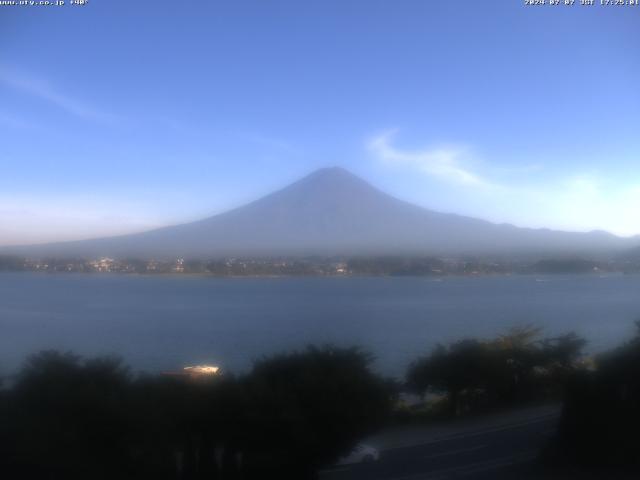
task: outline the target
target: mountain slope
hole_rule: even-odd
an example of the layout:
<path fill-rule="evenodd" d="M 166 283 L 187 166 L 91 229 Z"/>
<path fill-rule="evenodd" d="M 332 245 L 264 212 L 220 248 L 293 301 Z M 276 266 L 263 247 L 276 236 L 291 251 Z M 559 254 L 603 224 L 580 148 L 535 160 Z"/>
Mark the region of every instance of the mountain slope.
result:
<path fill-rule="evenodd" d="M 639 244 L 636 240 L 620 238 L 604 232 L 577 233 L 517 228 L 511 225 L 497 224 L 458 215 L 439 213 L 407 203 L 385 194 L 342 168 L 328 168 L 319 170 L 283 189 L 237 209 L 196 222 L 168 227 L 133 235 L 35 246 L 10 248 L 10 252 L 33 255 L 69 256 L 160 257 L 201 257 L 259 255 L 404 254 L 439 254 L 482 253 L 529 254 L 598 253 L 622 249 Z"/>

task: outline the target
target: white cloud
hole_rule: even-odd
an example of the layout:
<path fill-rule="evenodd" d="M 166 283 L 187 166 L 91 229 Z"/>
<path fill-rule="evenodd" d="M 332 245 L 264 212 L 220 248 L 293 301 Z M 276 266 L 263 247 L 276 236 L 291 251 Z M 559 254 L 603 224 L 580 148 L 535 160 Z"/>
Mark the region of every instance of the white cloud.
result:
<path fill-rule="evenodd" d="M 557 223 L 564 222 L 583 230 L 603 229 L 619 235 L 632 235 L 640 233 L 640 217 L 637 212 L 640 207 L 640 184 L 632 182 L 626 184 L 608 179 L 603 175 L 591 173 L 575 175 L 553 186 L 542 190 L 545 199 L 544 203 L 549 216 L 555 219 Z"/>
<path fill-rule="evenodd" d="M 391 130 L 375 137 L 369 142 L 369 148 L 377 157 L 386 162 L 417 169 L 427 174 L 455 184 L 483 187 L 495 186 L 481 175 L 475 172 L 467 165 L 469 156 L 466 149 L 458 147 L 442 147 L 419 150 L 402 150 L 391 144 L 398 130 Z"/>
<path fill-rule="evenodd" d="M 60 92 L 47 82 L 43 80 L 34 78 L 3 67 L 0 70 L 0 82 L 10 87 L 41 99 L 53 104 L 69 113 L 82 118 L 108 122 L 114 121 L 117 117 L 100 111 L 72 97 L 66 95 Z"/>
<path fill-rule="evenodd" d="M 524 227 L 547 228 L 582 231 L 601 229 L 620 235 L 640 234 L 640 179 L 631 177 L 628 172 L 612 171 L 578 171 L 559 174 L 554 178 L 544 164 L 538 162 L 522 166 L 494 165 L 474 160 L 465 148 L 448 147 L 407 150 L 398 148 L 392 143 L 398 130 L 391 130 L 375 137 L 367 145 L 377 158 L 389 165 L 402 166 L 413 171 L 419 171 L 453 188 L 457 186 L 474 187 L 467 195 L 461 195 L 455 190 L 435 198 L 414 198 L 416 202 L 432 208 L 464 214 L 497 222 L 506 222 Z"/>

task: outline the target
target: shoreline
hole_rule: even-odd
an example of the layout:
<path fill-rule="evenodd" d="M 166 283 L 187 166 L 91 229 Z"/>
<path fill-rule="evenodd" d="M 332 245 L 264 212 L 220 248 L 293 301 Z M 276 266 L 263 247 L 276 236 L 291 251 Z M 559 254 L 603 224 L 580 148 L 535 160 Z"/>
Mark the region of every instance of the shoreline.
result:
<path fill-rule="evenodd" d="M 169 277 L 233 279 L 250 278 L 254 279 L 265 278 L 372 278 L 425 278 L 436 280 L 443 280 L 449 278 L 475 278 L 516 276 L 521 277 L 533 277 L 537 276 L 544 277 L 570 276 L 593 277 L 601 278 L 638 275 L 640 272 L 611 271 L 607 272 L 513 272 L 499 273 L 495 272 L 462 274 L 458 273 L 444 274 L 418 274 L 414 275 L 406 274 L 299 274 L 258 274 L 236 275 L 222 275 L 206 272 L 177 273 L 173 272 L 148 273 L 130 272 L 106 272 L 56 271 L 22 270 L 0 270 L 0 274 L 20 274 L 65 275 L 108 276 L 149 277 Z"/>

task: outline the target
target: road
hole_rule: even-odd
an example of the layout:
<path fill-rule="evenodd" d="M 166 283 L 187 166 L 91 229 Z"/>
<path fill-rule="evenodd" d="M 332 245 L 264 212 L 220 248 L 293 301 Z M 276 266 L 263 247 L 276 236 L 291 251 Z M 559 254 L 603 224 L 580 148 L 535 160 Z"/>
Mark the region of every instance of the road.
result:
<path fill-rule="evenodd" d="M 438 480 L 466 478 L 473 479 L 498 479 L 523 478 L 532 468 L 540 447 L 554 434 L 559 414 L 559 407 L 551 406 L 517 411 L 450 425 L 430 428 L 408 428 L 385 432 L 364 442 L 379 447 L 381 453 L 379 462 L 335 467 L 321 472 L 320 480 Z"/>

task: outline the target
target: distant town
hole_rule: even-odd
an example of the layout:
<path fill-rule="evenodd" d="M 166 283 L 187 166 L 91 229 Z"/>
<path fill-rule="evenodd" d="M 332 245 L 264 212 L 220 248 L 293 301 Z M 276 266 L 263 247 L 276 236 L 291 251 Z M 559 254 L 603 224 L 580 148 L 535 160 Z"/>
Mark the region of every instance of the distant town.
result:
<path fill-rule="evenodd" d="M 94 259 L 27 258 L 14 256 L 0 256 L 0 271 L 63 272 L 90 273 L 147 274 L 199 274 L 226 277 L 249 276 L 435 276 L 458 275 L 520 274 L 535 273 L 542 274 L 565 273 L 603 274 L 608 273 L 640 273 L 640 261 L 624 260 L 592 260 L 580 258 L 529 260 L 525 259 L 513 260 L 463 257 L 457 258 L 377 256 L 364 257 L 248 258 L 226 258 L 206 260 L 192 260 L 180 258 L 168 260 L 118 259 L 105 257 Z"/>

